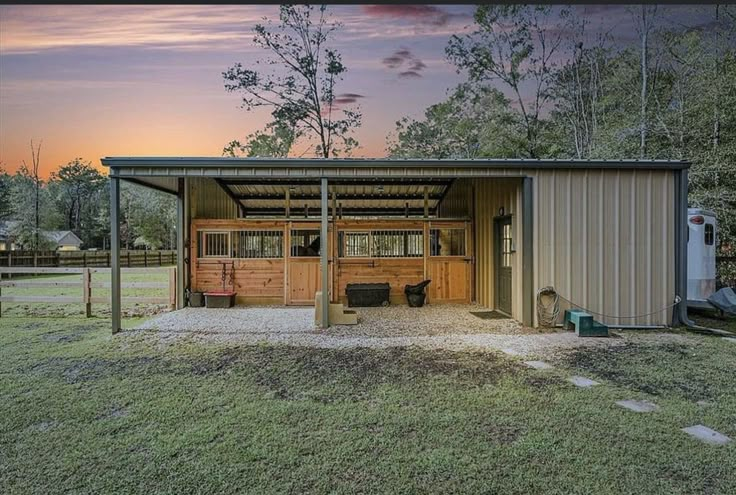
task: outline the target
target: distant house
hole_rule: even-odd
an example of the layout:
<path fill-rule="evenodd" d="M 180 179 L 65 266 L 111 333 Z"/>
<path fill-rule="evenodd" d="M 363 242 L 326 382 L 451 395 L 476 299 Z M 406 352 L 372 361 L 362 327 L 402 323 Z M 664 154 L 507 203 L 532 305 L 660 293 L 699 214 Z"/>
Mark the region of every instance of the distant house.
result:
<path fill-rule="evenodd" d="M 67 230 L 56 230 L 54 231 L 41 231 L 41 234 L 51 241 L 56 244 L 56 249 L 60 251 L 70 251 L 79 250 L 82 243 L 81 239 L 71 231 Z"/>
<path fill-rule="evenodd" d="M 13 250 L 16 248 L 12 238 L 11 231 L 14 226 L 15 222 L 9 221 L 0 221 L 0 251 Z"/>
<path fill-rule="evenodd" d="M 82 243 L 81 239 L 71 231 L 67 230 L 59 230 L 49 231 L 41 230 L 40 234 L 53 243 L 56 250 L 66 251 L 79 250 Z M 15 250 L 24 248 L 17 244 L 12 233 L 18 223 L 15 221 L 0 221 L 0 251 Z"/>

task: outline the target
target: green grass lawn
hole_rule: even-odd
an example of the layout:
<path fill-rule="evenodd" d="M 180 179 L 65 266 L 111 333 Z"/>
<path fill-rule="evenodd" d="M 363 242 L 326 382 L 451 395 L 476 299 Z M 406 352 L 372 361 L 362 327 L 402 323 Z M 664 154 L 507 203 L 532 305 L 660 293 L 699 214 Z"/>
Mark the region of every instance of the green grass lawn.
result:
<path fill-rule="evenodd" d="M 400 349 L 378 350 L 320 350 L 280 346 L 231 346 L 159 342 L 154 335 L 129 334 L 109 335 L 109 320 L 101 318 L 24 318 L 0 317 L 0 493 L 450 493 L 736 493 L 736 442 L 723 446 L 707 446 L 688 437 L 679 428 L 701 423 L 736 439 L 736 344 L 718 338 L 694 334 L 690 340 L 663 345 L 633 344 L 614 352 L 584 350 L 559 354 L 553 371 L 531 371 L 517 360 L 498 354 Z M 659 404 L 661 411 L 640 415 L 617 407 L 615 400 L 644 397 Z M 564 380 L 574 373 L 604 382 L 593 389 L 578 389 Z"/>

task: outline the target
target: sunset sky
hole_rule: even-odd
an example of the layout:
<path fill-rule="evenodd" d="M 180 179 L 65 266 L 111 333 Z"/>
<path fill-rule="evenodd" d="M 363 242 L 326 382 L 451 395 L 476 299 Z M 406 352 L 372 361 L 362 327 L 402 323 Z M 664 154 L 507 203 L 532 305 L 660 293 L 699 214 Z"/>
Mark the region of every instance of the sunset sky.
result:
<path fill-rule="evenodd" d="M 7 171 L 15 171 L 24 159 L 30 163 L 29 140 L 42 141 L 41 162 L 44 175 L 78 156 L 100 167 L 100 157 L 120 155 L 220 155 L 225 143 L 264 127 L 270 111 L 247 112 L 240 108 L 238 95 L 225 93 L 221 73 L 237 61 L 247 66 L 265 53 L 252 44 L 252 27 L 265 16 L 276 20 L 278 6 L 0 6 L 0 162 Z M 349 70 L 337 92 L 352 95 L 363 111 L 363 127 L 355 134 L 361 145 L 353 156 L 385 156 L 386 136 L 402 116 L 420 117 L 425 107 L 442 100 L 448 90 L 465 79 L 445 59 L 444 50 L 450 35 L 472 29 L 472 5 L 442 6 L 413 5 L 383 6 L 331 6 L 334 18 L 345 24 L 334 43 Z M 575 6 L 575 14 L 591 21 L 591 33 L 610 32 L 619 45 L 631 44 L 636 37 L 633 17 L 624 6 Z M 712 18 L 712 7 L 672 6 L 661 8 L 662 22 L 668 25 L 706 26 Z"/>

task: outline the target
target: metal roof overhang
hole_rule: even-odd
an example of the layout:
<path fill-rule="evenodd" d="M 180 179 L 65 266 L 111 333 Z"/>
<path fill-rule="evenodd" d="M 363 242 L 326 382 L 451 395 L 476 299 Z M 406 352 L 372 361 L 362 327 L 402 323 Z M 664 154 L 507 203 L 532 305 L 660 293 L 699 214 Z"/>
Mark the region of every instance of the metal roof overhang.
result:
<path fill-rule="evenodd" d="M 433 186 L 435 181 L 445 181 L 445 189 L 452 179 L 464 177 L 523 177 L 529 169 L 611 169 L 680 170 L 690 168 L 690 163 L 686 161 L 656 160 L 580 160 L 504 159 L 332 159 L 199 157 L 106 157 L 101 159 L 102 164 L 110 168 L 110 175 L 169 193 L 176 193 L 178 177 L 196 177 L 216 179 L 236 197 L 241 186 L 260 186 L 264 187 L 297 185 L 301 188 L 317 185 L 320 178 L 328 178 L 332 186 L 358 186 L 365 183 L 404 186 L 416 186 L 421 183 Z M 395 199 L 403 198 L 414 200 L 419 191 L 397 190 Z M 266 200 L 284 192 L 260 190 Z M 301 190 L 310 201 L 319 191 L 310 189 L 308 193 Z M 433 204 L 446 192 L 434 190 Z M 352 194 L 348 189 L 339 194 Z M 369 194 L 363 190 L 355 194 Z"/>

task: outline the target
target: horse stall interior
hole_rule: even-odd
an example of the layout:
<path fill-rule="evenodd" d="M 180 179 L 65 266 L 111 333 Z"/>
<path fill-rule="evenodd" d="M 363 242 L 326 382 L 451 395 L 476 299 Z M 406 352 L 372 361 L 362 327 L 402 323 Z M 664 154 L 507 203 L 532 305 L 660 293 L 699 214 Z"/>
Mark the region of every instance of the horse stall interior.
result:
<path fill-rule="evenodd" d="M 403 286 L 431 279 L 427 292 L 427 304 L 451 303 L 466 304 L 476 301 L 477 242 L 474 234 L 478 226 L 472 214 L 476 208 L 470 180 L 437 179 L 386 181 L 368 179 L 334 182 L 329 185 L 329 221 L 327 243 L 320 237 L 320 185 L 307 181 L 266 180 L 227 180 L 198 179 L 190 181 L 190 285 L 194 291 L 233 289 L 238 304 L 314 305 L 316 292 L 322 288 L 320 255 L 325 244 L 328 251 L 329 294 L 332 302 L 346 302 L 347 284 L 389 282 L 391 304 L 407 304 Z M 481 226 L 482 235 L 491 231 Z M 488 248 L 481 238 L 483 249 Z"/>

